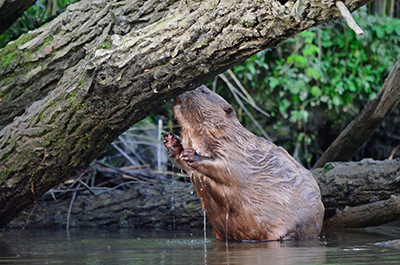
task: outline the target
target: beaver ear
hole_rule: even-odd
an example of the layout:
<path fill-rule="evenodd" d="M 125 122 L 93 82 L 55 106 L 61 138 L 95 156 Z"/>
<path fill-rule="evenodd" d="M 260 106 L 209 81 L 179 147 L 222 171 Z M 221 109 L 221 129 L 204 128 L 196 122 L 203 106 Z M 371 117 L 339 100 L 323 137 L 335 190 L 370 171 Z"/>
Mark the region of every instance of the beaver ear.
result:
<path fill-rule="evenodd" d="M 229 116 L 234 113 L 234 109 L 230 106 L 225 106 L 227 107 L 223 107 L 223 109 L 225 112 L 227 116 Z"/>

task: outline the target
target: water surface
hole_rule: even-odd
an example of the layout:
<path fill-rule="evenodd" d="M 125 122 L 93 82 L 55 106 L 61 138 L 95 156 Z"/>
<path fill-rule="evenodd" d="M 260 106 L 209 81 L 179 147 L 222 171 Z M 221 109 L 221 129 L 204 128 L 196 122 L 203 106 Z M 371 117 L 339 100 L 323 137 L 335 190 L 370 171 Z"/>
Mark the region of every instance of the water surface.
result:
<path fill-rule="evenodd" d="M 318 240 L 310 240 L 275 242 L 249 243 L 226 243 L 215 241 L 209 231 L 209 238 L 204 242 L 202 230 L 176 230 L 172 231 L 156 229 L 72 229 L 67 233 L 65 229 L 27 229 L 23 231 L 15 229 L 6 230 L 0 241 L 0 264 L 143 264 L 147 265 L 154 264 L 276 264 L 377 264 L 400 264 L 400 249 L 380 246 L 376 243 L 400 238 L 400 230 L 395 228 L 381 228 L 372 229 L 323 231 L 324 239 Z"/>

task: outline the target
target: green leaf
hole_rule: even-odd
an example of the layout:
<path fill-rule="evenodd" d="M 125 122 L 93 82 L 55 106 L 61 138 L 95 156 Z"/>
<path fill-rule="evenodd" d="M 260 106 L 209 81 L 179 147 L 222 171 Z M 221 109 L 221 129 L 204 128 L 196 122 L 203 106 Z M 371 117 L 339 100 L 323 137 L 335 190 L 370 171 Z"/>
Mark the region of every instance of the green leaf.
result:
<path fill-rule="evenodd" d="M 280 101 L 279 106 L 279 110 L 282 116 L 286 119 L 288 116 L 287 112 L 286 111 L 287 109 L 291 104 L 288 100 L 284 99 Z"/>
<path fill-rule="evenodd" d="M 269 79 L 268 77 L 269 85 L 272 89 L 273 88 L 277 87 L 279 84 L 280 83 L 278 79 L 274 77 L 270 77 Z"/>
<path fill-rule="evenodd" d="M 385 34 L 385 32 L 384 28 L 379 26 L 376 26 L 372 28 L 374 29 L 376 33 L 378 38 L 383 38 Z"/>
<path fill-rule="evenodd" d="M 322 95 L 322 91 L 319 87 L 315 86 L 314 86 L 312 87 L 311 88 L 311 94 L 315 97 L 320 97 Z"/>
<path fill-rule="evenodd" d="M 306 72 L 307 76 L 313 78 L 315 80 L 319 80 L 321 76 L 321 74 L 315 69 L 310 67 L 306 69 Z"/>
<path fill-rule="evenodd" d="M 292 94 L 297 95 L 300 91 L 300 87 L 295 84 L 297 83 L 293 84 L 294 85 L 290 87 L 289 90 Z"/>
<path fill-rule="evenodd" d="M 314 56 L 321 51 L 320 50 L 318 47 L 319 46 L 313 45 L 306 45 L 303 50 L 303 54 L 304 56 L 308 55 L 310 56 Z"/>
<path fill-rule="evenodd" d="M 338 95 L 335 95 L 334 97 L 333 95 L 332 102 L 334 106 L 338 106 L 342 105 L 342 101 Z"/>

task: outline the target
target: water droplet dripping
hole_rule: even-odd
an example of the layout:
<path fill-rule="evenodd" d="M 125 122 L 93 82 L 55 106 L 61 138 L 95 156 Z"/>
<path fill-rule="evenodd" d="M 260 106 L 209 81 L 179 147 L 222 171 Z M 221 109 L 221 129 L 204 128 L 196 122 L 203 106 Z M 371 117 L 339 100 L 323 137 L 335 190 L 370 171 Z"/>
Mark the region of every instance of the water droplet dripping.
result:
<path fill-rule="evenodd" d="M 206 231 L 206 212 L 203 208 L 203 228 L 204 238 L 204 242 L 208 241 L 207 240 Z M 206 249 L 205 247 L 205 251 L 206 253 Z"/>

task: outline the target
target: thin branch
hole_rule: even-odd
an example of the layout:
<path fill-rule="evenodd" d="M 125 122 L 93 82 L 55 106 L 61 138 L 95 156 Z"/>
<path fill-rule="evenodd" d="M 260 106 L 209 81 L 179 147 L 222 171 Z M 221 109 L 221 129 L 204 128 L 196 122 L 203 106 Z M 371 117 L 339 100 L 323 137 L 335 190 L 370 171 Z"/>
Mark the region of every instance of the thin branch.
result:
<path fill-rule="evenodd" d="M 250 94 L 247 91 L 238 79 L 231 69 L 230 68 L 227 72 L 231 77 L 239 88 L 240 88 L 244 95 L 246 95 L 247 99 L 248 99 L 250 104 L 253 106 L 255 106 L 256 105 Z"/>
<path fill-rule="evenodd" d="M 234 92 L 249 104 L 255 109 L 262 114 L 267 117 L 271 117 L 269 116 L 271 115 L 262 109 L 257 105 L 254 102 L 250 95 L 249 96 L 251 100 L 247 97 L 241 92 L 232 84 L 230 82 L 231 86 L 229 87 L 231 91 L 233 90 Z M 225 78 L 227 78 L 226 75 L 224 73 Z M 222 79 L 222 78 L 220 75 L 219 77 Z M 232 73 L 234 76 L 233 72 Z M 226 84 L 225 80 L 224 81 Z M 225 79 L 227 80 L 229 79 Z M 246 92 L 247 94 L 247 91 Z"/>
<path fill-rule="evenodd" d="M 71 212 L 73 203 L 74 203 L 75 198 L 79 188 L 80 188 L 81 183 L 79 183 L 76 189 L 73 194 L 73 196 L 71 200 L 68 212 L 67 218 L 67 222 L 66 229 L 69 234 L 70 217 Z"/>
<path fill-rule="evenodd" d="M 400 145 L 397 145 L 392 152 L 388 159 L 390 160 L 393 159 L 393 158 L 397 151 L 400 147 Z"/>
<path fill-rule="evenodd" d="M 113 141 L 112 145 L 115 149 L 127 159 L 132 165 L 136 165 L 137 164 L 136 161 L 135 161 L 125 152 L 114 142 Z M 122 138 L 123 137 L 119 137 L 119 138 L 123 144 L 129 148 L 130 149 L 126 143 Z"/>
<path fill-rule="evenodd" d="M 233 85 L 228 79 L 225 74 L 220 74 L 219 76 L 228 86 L 236 100 L 240 106 L 245 112 L 256 126 L 261 132 L 265 138 L 272 142 L 274 142 L 272 140 L 262 127 L 250 112 L 244 105 L 242 101 L 240 99 L 237 94 L 237 90 Z"/>
<path fill-rule="evenodd" d="M 336 1 L 335 3 L 341 14 L 346 21 L 349 27 L 358 35 L 363 35 L 364 33 L 362 29 L 358 26 L 351 14 L 345 5 L 342 1 Z"/>
<path fill-rule="evenodd" d="M 137 174 L 132 174 L 131 172 L 120 169 L 104 163 L 97 161 L 93 163 L 95 163 L 101 166 L 106 167 L 115 171 L 119 173 L 127 175 L 132 177 L 139 178 L 141 180 L 146 181 L 152 183 L 158 183 L 158 181 L 153 180 L 139 175 Z"/>
<path fill-rule="evenodd" d="M 80 185 L 81 184 L 87 189 L 94 195 L 96 195 L 96 194 L 91 187 L 90 187 L 84 182 L 80 180 L 79 181 Z"/>
<path fill-rule="evenodd" d="M 22 232 L 26 227 L 29 221 L 29 219 L 33 213 L 36 208 L 38 204 L 37 202 L 35 205 L 28 216 L 24 225 L 20 232 L 18 234 L 19 237 Z"/>

